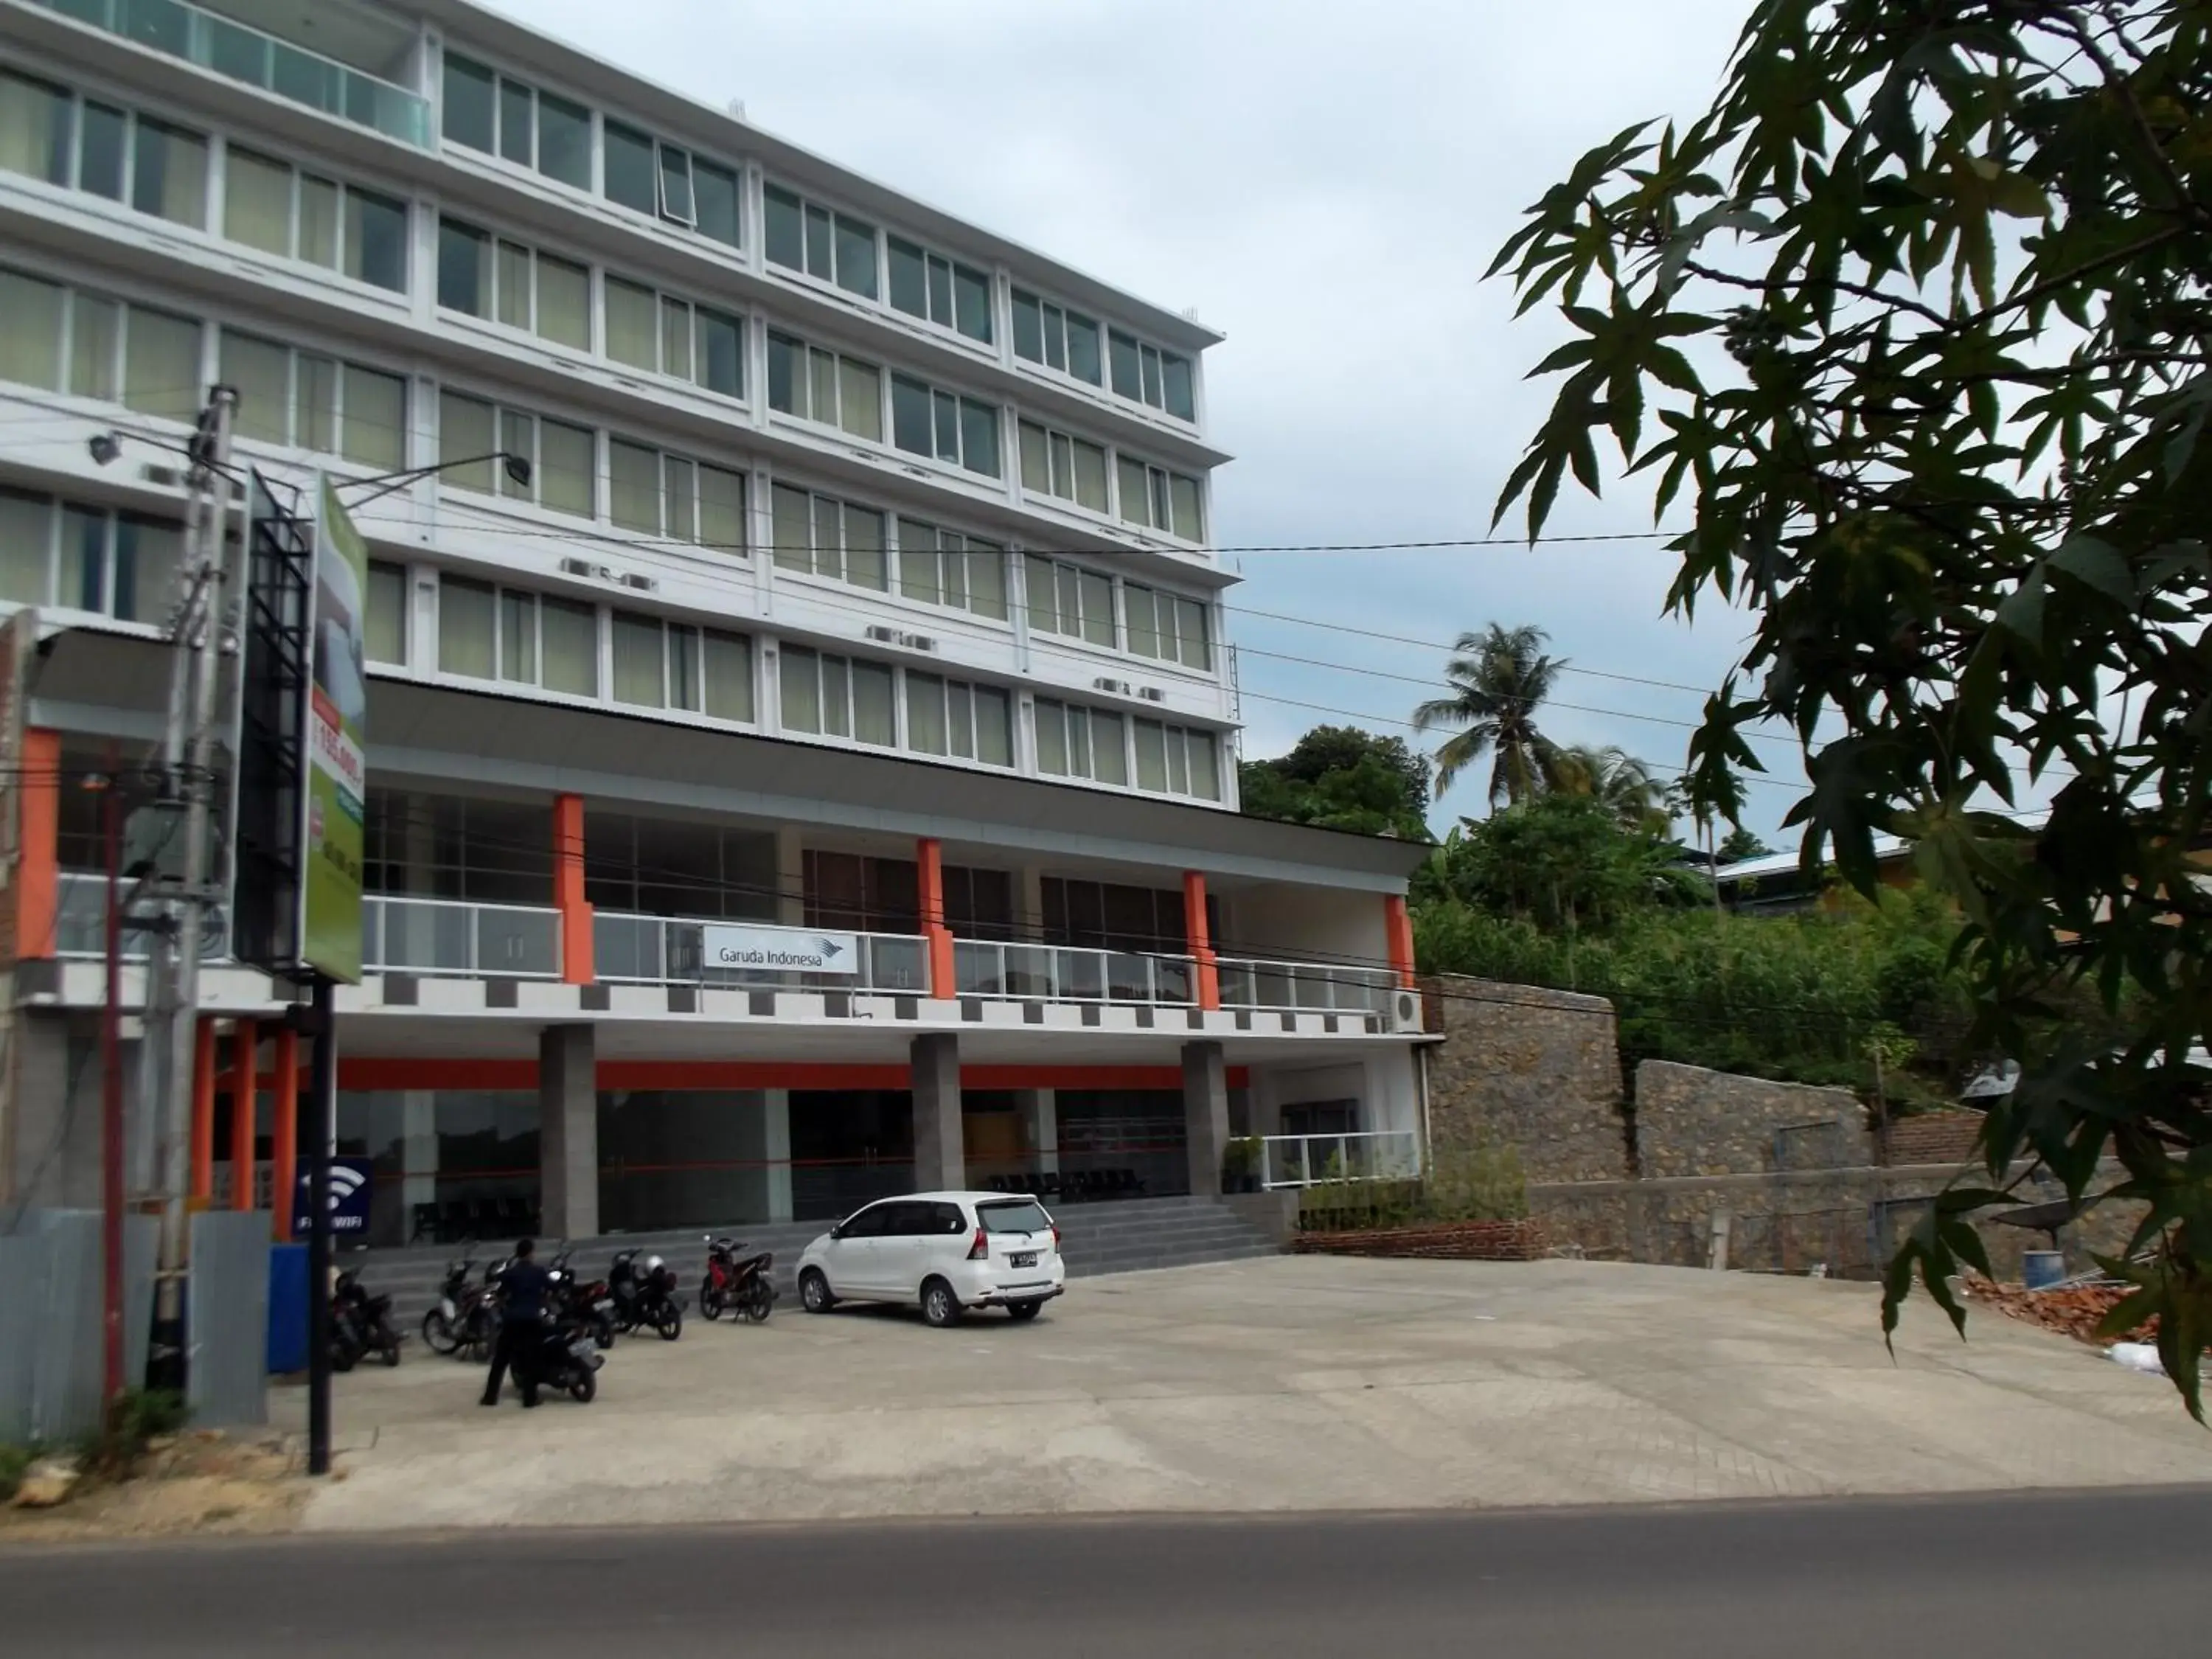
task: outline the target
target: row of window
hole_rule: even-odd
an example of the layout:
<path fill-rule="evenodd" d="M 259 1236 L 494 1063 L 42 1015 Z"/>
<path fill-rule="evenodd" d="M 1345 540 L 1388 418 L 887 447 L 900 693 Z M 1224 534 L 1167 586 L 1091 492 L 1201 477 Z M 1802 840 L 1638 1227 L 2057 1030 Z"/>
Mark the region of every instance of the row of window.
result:
<path fill-rule="evenodd" d="M 779 412 L 827 426 L 870 442 L 882 443 L 888 426 L 892 447 L 994 478 L 1001 476 L 999 408 L 992 404 L 937 387 L 906 373 L 887 373 L 878 365 L 771 330 L 768 337 L 769 407 Z"/>
<path fill-rule="evenodd" d="M 1042 775 L 1084 779 L 1146 791 L 1218 800 L 1221 795 L 1217 741 L 1212 734 L 1116 712 L 1040 697 L 1034 700 L 1037 768 Z"/>
<path fill-rule="evenodd" d="M 1127 580 L 1118 581 L 1100 571 L 1025 554 L 1025 593 L 1031 629 L 1208 672 L 1212 666 L 1206 606 L 1198 601 Z M 1116 612 L 1116 588 L 1121 595 L 1120 617 Z"/>
<path fill-rule="evenodd" d="M 776 484 L 771 489 L 773 556 L 778 566 L 934 605 L 943 605 L 1001 622 L 1009 618 L 1006 550 L 1000 544 L 789 485 Z"/>
<path fill-rule="evenodd" d="M 164 625 L 174 600 L 183 546 L 182 527 L 174 521 L 55 499 L 15 489 L 0 489 L 0 600 L 46 607 L 69 607 L 155 626 Z"/>
<path fill-rule="evenodd" d="M 1097 320 L 1017 286 L 1012 292 L 1014 349 L 1018 356 L 1096 387 L 1109 385 L 1117 396 L 1158 409 L 1186 422 L 1196 422 L 1194 379 L 1190 358 L 1152 345 L 1121 328 L 1103 329 Z M 1107 348 L 1102 358 L 1102 333 Z"/>
<path fill-rule="evenodd" d="M 1025 418 L 1018 422 L 1021 484 L 1025 495 L 1048 495 L 1102 514 L 1116 514 L 1126 522 L 1159 530 L 1188 541 L 1204 541 L 1203 488 L 1197 478 L 1148 464 L 1133 456 L 1115 451 L 1110 471 L 1106 447 Z"/>
<path fill-rule="evenodd" d="M 811 201 L 772 184 L 764 187 L 764 252 L 769 264 L 807 275 L 870 301 L 887 301 L 893 309 L 988 345 L 994 339 L 990 275 L 854 216 Z"/>

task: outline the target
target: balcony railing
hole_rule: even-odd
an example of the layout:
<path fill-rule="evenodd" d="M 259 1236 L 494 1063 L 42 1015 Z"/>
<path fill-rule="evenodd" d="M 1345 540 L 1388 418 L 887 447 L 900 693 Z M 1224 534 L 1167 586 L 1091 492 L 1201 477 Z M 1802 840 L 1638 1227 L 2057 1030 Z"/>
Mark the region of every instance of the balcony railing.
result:
<path fill-rule="evenodd" d="M 557 979 L 561 972 L 560 915 L 550 908 L 425 899 L 369 896 L 363 900 L 363 964 L 365 970 L 439 976 L 477 976 Z"/>
<path fill-rule="evenodd" d="M 46 8 L 139 45 L 422 149 L 431 147 L 429 101 L 404 88 L 182 0 L 37 0 Z"/>
<path fill-rule="evenodd" d="M 708 966 L 704 960 L 703 933 L 713 922 L 601 911 L 593 915 L 595 977 L 604 981 L 769 988 L 841 989 L 918 994 L 928 990 L 925 942 L 917 935 L 860 933 L 857 974 L 847 975 L 761 971 Z"/>
<path fill-rule="evenodd" d="M 1097 949 L 961 940 L 953 945 L 956 985 L 960 995 L 1000 999 L 1190 1006 L 1194 1001 L 1194 963 L 1189 957 L 1120 952 Z"/>
<path fill-rule="evenodd" d="M 1305 1188 L 1342 1182 L 1398 1181 L 1417 1179 L 1422 1173 L 1419 1138 L 1413 1130 L 1382 1130 L 1264 1137 L 1261 1143 L 1261 1180 L 1265 1188 Z"/>
<path fill-rule="evenodd" d="M 1224 1007 L 1330 1012 L 1387 1013 L 1396 981 L 1391 970 L 1360 969 L 1337 965 L 1224 957 L 1218 962 L 1221 1002 Z"/>
<path fill-rule="evenodd" d="M 106 878 L 103 872 L 59 872 L 52 951 L 58 958 L 105 960 Z M 204 962 L 222 960 L 228 952 L 225 912 L 219 909 L 203 929 L 201 957 Z M 148 953 L 145 934 L 126 923 L 120 939 L 120 954 L 125 962 L 143 962 Z"/>

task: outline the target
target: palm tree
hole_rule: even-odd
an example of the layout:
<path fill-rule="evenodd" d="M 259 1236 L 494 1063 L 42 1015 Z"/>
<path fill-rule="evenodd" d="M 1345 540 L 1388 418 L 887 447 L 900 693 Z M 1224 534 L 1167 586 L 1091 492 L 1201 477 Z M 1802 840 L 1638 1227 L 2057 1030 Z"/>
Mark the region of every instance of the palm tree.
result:
<path fill-rule="evenodd" d="M 1413 713 L 1415 731 L 1425 732 L 1438 727 L 1462 727 L 1437 750 L 1437 792 L 1440 798 L 1456 776 L 1488 750 L 1495 756 L 1488 794 L 1492 806 L 1528 799 L 1551 784 L 1559 751 L 1534 725 L 1534 711 L 1547 696 L 1565 663 L 1541 653 L 1549 635 L 1539 627 L 1525 625 L 1507 630 L 1493 621 L 1484 633 L 1462 633 L 1444 674 L 1452 695 L 1422 703 Z"/>
<path fill-rule="evenodd" d="M 1591 796 L 1607 807 L 1624 830 L 1663 836 L 1671 830 L 1674 815 L 1667 809 L 1666 791 L 1647 764 L 1614 744 L 1601 749 L 1577 745 L 1559 750 L 1553 786 L 1565 792 Z"/>

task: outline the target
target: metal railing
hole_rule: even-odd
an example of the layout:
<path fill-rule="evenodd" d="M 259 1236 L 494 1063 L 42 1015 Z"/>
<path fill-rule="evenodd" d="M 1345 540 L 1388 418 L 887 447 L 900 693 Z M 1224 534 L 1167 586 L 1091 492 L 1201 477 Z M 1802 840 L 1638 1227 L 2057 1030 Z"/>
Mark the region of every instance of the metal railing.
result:
<path fill-rule="evenodd" d="M 561 918 L 552 908 L 388 896 L 369 896 L 363 899 L 363 969 L 433 975 L 471 975 L 557 979 L 561 970 Z"/>
<path fill-rule="evenodd" d="M 928 989 L 926 945 L 919 935 L 860 933 L 859 971 L 853 975 L 828 975 L 737 969 L 709 966 L 704 962 L 703 930 L 718 923 L 700 920 L 598 911 L 593 917 L 594 974 L 602 981 L 767 988 L 842 989 L 923 994 Z"/>
<path fill-rule="evenodd" d="M 52 951 L 57 958 L 105 960 L 106 878 L 103 872 L 58 872 Z M 228 955 L 227 908 L 218 908 L 203 925 L 202 962 L 220 961 Z M 146 935 L 126 922 L 120 939 L 121 955 L 125 962 L 143 962 L 148 955 Z"/>
<path fill-rule="evenodd" d="M 428 100 L 411 91 L 243 23 L 179 0 L 37 0 L 49 9 L 160 52 L 427 150 L 432 143 Z"/>
<path fill-rule="evenodd" d="M 1393 971 L 1322 963 L 1224 957 L 1217 963 L 1223 1007 L 1332 1012 L 1387 1013 L 1397 982 Z"/>
<path fill-rule="evenodd" d="M 1305 1188 L 1342 1182 L 1418 1180 L 1422 1171 L 1419 1133 L 1409 1129 L 1262 1137 L 1260 1176 L 1264 1188 Z"/>
<path fill-rule="evenodd" d="M 955 985 L 960 995 L 997 999 L 1190 1006 L 1194 1001 L 1193 959 L 1188 957 L 1111 951 L 1101 949 L 957 940 L 954 946 Z"/>

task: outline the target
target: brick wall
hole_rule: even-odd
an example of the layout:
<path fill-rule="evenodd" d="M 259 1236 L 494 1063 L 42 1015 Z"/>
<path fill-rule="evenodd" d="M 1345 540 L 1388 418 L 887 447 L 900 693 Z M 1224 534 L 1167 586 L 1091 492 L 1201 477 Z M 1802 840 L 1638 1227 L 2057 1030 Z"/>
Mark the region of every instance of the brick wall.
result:
<path fill-rule="evenodd" d="M 1978 1155 L 1977 1141 L 1984 1119 L 1980 1113 L 1968 1111 L 1924 1113 L 1896 1120 L 1891 1124 L 1888 1134 L 1888 1161 L 1894 1164 L 1966 1163 Z"/>
<path fill-rule="evenodd" d="M 1423 981 L 1430 1025 L 1446 1040 L 1430 1052 L 1429 1108 L 1432 1143 L 1440 1152 L 1482 1140 L 1515 1147 L 1530 1182 L 1612 1180 L 1627 1173 L 1615 1011 L 1601 998 L 1457 976 L 1440 976 Z"/>
<path fill-rule="evenodd" d="M 1774 1082 L 1664 1061 L 1646 1060 L 1636 1073 L 1636 1140 L 1641 1172 L 1648 1177 L 1705 1176 L 1767 1172 L 1788 1167 L 1842 1168 L 1867 1165 L 1875 1162 L 1863 1127 L 1864 1113 L 1856 1097 L 1847 1091 Z"/>

